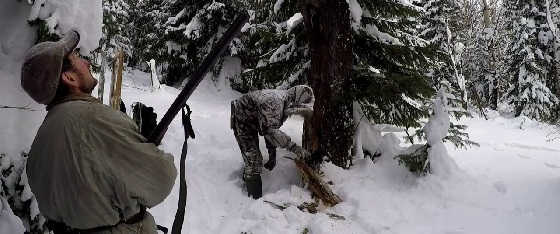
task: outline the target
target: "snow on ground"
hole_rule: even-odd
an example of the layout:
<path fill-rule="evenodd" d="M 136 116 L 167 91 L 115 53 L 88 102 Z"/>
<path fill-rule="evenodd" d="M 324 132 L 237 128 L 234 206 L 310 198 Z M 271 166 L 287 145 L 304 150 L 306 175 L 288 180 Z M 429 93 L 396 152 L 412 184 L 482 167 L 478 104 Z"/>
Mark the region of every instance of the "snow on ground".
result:
<path fill-rule="evenodd" d="M 345 202 L 314 215 L 298 210 L 296 206 L 311 199 L 308 190 L 301 188 L 294 164 L 282 156 L 290 156 L 288 152 L 279 149 L 278 164 L 273 171 L 263 170 L 263 198 L 255 201 L 246 197 L 241 178 L 242 159 L 229 124 L 230 101 L 241 95 L 227 89 L 217 90 L 212 82 L 205 80 L 194 93 L 188 102 L 193 111 L 192 120 L 197 139 L 189 140 L 189 152 L 187 158 L 187 176 L 188 192 L 186 220 L 183 227 L 183 233 L 301 233 L 306 229 L 311 233 L 424 233 L 429 234 L 496 233 L 539 233 L 546 234 L 558 233 L 560 213 L 560 147 L 557 142 L 546 142 L 546 136 L 550 131 L 549 126 L 521 118 L 506 118 L 495 115 L 488 121 L 479 118 L 465 119 L 472 139 L 482 145 L 466 151 L 454 149 L 451 145 L 447 145 L 448 151 L 460 168 L 454 175 L 443 177 L 433 175 L 423 178 L 416 178 L 399 166 L 389 157 L 382 158 L 374 163 L 368 159 L 356 159 L 351 170 L 343 170 L 327 163 L 323 168 L 328 179 L 334 183 L 334 190 Z M 135 72 L 125 74 L 123 97 L 128 106 L 134 101 L 141 101 L 155 108 L 160 118 L 180 90 L 166 86 L 154 92 L 145 86 L 150 74 Z M 159 224 L 170 227 L 173 221 L 178 195 L 178 185 L 164 202 L 151 210 Z M 180 119 L 176 117 L 163 141 L 162 148 L 166 151 L 174 154 L 178 164 L 183 138 Z M 301 142 L 302 119 L 289 119 L 282 128 L 297 142 Z M 263 201 L 270 201 L 281 205 L 288 204 L 288 209 L 280 210 Z M 336 220 L 328 217 L 327 212 L 344 216 L 346 220 Z M 261 138 L 261 150 L 266 160 L 266 151 Z M 130 79 L 130 74 L 134 74 L 134 79 Z"/>

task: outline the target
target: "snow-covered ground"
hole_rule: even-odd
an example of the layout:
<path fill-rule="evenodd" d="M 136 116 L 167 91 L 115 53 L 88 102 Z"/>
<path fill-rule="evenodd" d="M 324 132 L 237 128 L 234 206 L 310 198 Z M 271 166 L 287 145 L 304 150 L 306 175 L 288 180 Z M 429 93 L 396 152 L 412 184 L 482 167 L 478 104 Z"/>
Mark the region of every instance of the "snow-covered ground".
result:
<path fill-rule="evenodd" d="M 312 233 L 417 233 L 436 234 L 485 233 L 492 234 L 531 233 L 554 234 L 560 229 L 560 145 L 556 142 L 546 142 L 546 136 L 551 130 L 549 126 L 521 118 L 504 118 L 495 114 L 487 121 L 479 118 L 465 119 L 471 138 L 481 145 L 467 150 L 457 150 L 447 144 L 448 152 L 461 168 L 450 176 L 441 177 L 434 175 L 419 179 L 398 166 L 391 157 L 383 157 L 374 163 L 368 159 L 356 159 L 351 170 L 342 170 L 330 164 L 323 166 L 327 178 L 334 183 L 334 191 L 343 198 L 343 203 L 315 214 L 300 211 L 297 206 L 307 201 L 312 201 L 309 192 L 301 186 L 296 170 L 292 162 L 282 156 L 290 156 L 288 152 L 279 149 L 278 164 L 273 171 L 263 170 L 263 198 L 257 201 L 247 198 L 241 178 L 242 161 L 239 149 L 229 126 L 229 102 L 240 95 L 226 88 L 217 89 L 214 83 L 205 80 L 188 101 L 193 111 L 192 120 L 197 139 L 189 140 L 189 152 L 187 158 L 187 176 L 188 192 L 186 220 L 183 227 L 183 233 L 304 233 L 304 229 Z M 134 101 L 140 101 L 156 108 L 159 119 L 180 90 L 166 86 L 152 93 L 146 86 L 149 74 L 139 72 L 125 73 L 122 95 L 127 106 Z M 150 210 L 159 224 L 170 227 L 173 221 L 178 197 L 178 185 L 161 205 Z M 163 141 L 162 148 L 175 155 L 178 164 L 183 138 L 180 119 L 176 117 Z M 289 119 L 282 128 L 297 142 L 301 142 L 302 119 Z M 330 219 L 327 212 L 343 216 L 345 220 Z M 275 208 L 265 201 L 288 206 L 285 210 Z M 261 139 L 261 149 L 266 160 L 265 146 Z M 226 87 L 225 83 L 219 83 L 217 87 Z M 391 134 L 384 137 L 395 140 Z"/>
<path fill-rule="evenodd" d="M 308 191 L 302 187 L 293 163 L 282 156 L 290 156 L 285 150 L 279 150 L 278 163 L 273 171 L 263 170 L 263 198 L 255 201 L 246 196 L 241 179 L 242 158 L 229 126 L 229 102 L 240 95 L 229 89 L 227 83 L 222 80 L 216 85 L 206 79 L 188 101 L 193 111 L 192 120 L 197 137 L 189 142 L 189 154 L 187 158 L 187 174 L 188 192 L 186 220 L 183 227 L 183 233 L 243 233 L 264 234 L 269 233 L 296 234 L 308 232 L 313 234 L 332 233 L 460 234 L 512 234 L 560 234 L 560 146 L 558 142 L 547 142 L 546 138 L 552 129 L 548 126 L 522 118 L 505 118 L 492 113 L 489 121 L 478 118 L 464 120 L 472 139 L 481 145 L 466 151 L 454 149 L 451 145 L 447 145 L 449 153 L 460 169 L 447 176 L 432 175 L 418 179 L 396 164 L 391 155 L 385 155 L 374 163 L 368 159 L 355 159 L 351 170 L 342 170 L 329 164 L 322 168 L 328 180 L 334 183 L 333 189 L 345 202 L 314 215 L 300 211 L 296 206 L 312 200 Z M 79 29 L 84 39 L 81 44 L 85 52 L 94 48 L 100 33 L 100 1 L 63 1 L 51 1 L 42 8 L 37 8 L 45 1 L 36 1 L 35 8 L 16 0 L 0 2 L 0 60 L 0 91 L 2 98 L 0 104 L 30 108 L 36 111 L 5 109 L 0 110 L 0 151 L 14 156 L 30 146 L 33 137 L 45 114 L 43 106 L 36 104 L 24 93 L 19 84 L 19 70 L 25 51 L 35 40 L 35 30 L 28 25 L 26 19 L 47 18 L 51 26 L 58 22 L 60 34 L 71 28 Z M 129 106 L 134 101 L 140 101 L 154 107 L 161 117 L 180 90 L 165 86 L 153 93 L 147 86 L 150 74 L 134 71 L 125 73 L 122 98 Z M 178 185 L 164 202 L 151 210 L 159 224 L 170 227 L 174 217 L 178 195 Z M 172 124 L 161 147 L 179 158 L 183 139 L 183 131 L 178 117 Z M 22 229 L 21 222 L 15 220 L 10 209 L 3 201 L 0 206 L 0 234 L 10 234 Z M 302 119 L 289 119 L 282 129 L 300 143 Z M 376 139 L 389 143 L 398 141 L 395 135 L 389 133 Z M 284 211 L 275 208 L 265 201 L 288 206 Z M 344 220 L 332 219 L 327 213 L 343 216 Z M 98 9 L 87 14 L 77 14 L 87 9 Z M 94 7 L 83 7 L 79 4 L 86 4 Z M 261 140 L 262 152 L 266 151 Z"/>

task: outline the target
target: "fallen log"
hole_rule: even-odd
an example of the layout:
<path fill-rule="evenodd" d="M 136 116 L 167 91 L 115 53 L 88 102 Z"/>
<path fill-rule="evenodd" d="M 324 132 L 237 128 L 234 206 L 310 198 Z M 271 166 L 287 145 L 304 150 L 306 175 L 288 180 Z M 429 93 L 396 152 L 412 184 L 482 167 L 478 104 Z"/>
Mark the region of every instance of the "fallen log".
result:
<path fill-rule="evenodd" d="M 319 175 L 310 167 L 306 164 L 304 160 L 298 159 L 293 159 L 302 177 L 304 182 L 315 197 L 319 198 L 323 203 L 325 205 L 330 207 L 342 202 L 342 199 L 331 190 L 328 184 L 323 181 L 320 175 Z"/>

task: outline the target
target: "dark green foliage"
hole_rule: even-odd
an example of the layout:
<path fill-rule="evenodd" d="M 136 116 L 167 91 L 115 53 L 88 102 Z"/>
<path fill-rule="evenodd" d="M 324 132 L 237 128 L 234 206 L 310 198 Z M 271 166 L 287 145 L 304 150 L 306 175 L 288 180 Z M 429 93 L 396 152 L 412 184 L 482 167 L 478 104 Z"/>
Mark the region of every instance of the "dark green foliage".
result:
<path fill-rule="evenodd" d="M 421 106 L 425 100 L 433 95 L 433 91 L 426 73 L 426 68 L 430 66 L 430 59 L 434 54 L 433 49 L 426 42 L 415 35 L 414 25 L 419 23 L 414 20 L 420 15 L 418 9 L 391 1 L 378 0 L 380 1 L 358 1 L 365 12 L 369 10 L 370 14 L 363 13 L 360 26 L 354 26 L 355 33 L 353 41 L 355 58 L 354 75 L 355 84 L 354 89 L 355 100 L 360 103 L 365 115 L 376 123 L 387 123 L 407 127 L 420 127 L 419 119 L 428 115 L 427 110 Z"/>
<path fill-rule="evenodd" d="M 464 75 L 460 73 L 460 57 L 454 49 L 458 43 L 458 27 L 457 16 L 459 13 L 459 6 L 454 0 L 425 0 L 417 2 L 418 6 L 423 8 L 425 13 L 420 17 L 421 21 L 420 31 L 419 36 L 428 42 L 433 52 L 429 66 L 426 71 L 431 79 L 432 87 L 436 90 L 445 90 L 449 108 L 449 114 L 457 120 L 462 118 L 471 116 L 467 110 L 467 98 Z M 451 139 L 455 146 L 460 147 L 470 146 L 474 143 L 468 139 L 468 135 L 465 131 L 467 126 L 450 123 L 449 134 L 448 138 Z M 417 137 L 423 138 L 422 130 L 418 130 Z"/>
<path fill-rule="evenodd" d="M 56 41 L 60 39 L 60 38 L 61 37 L 54 33 L 50 32 L 50 31 L 47 24 L 44 20 L 40 20 L 39 19 L 31 21 L 27 22 L 32 26 L 35 26 L 37 29 L 37 38 L 35 42 L 35 44 L 42 42 L 49 41 Z"/>
<path fill-rule="evenodd" d="M 411 146 L 407 152 L 403 152 L 403 154 L 397 155 L 395 158 L 399 164 L 407 168 L 414 174 L 418 176 L 424 176 L 431 173 L 430 163 L 428 157 L 428 150 L 430 146 L 427 144 L 422 145 L 415 145 Z"/>
<path fill-rule="evenodd" d="M 450 142 L 457 148 L 461 148 L 465 149 L 471 146 L 475 146 L 479 147 L 480 145 L 479 144 L 475 142 L 470 140 L 469 137 L 468 133 L 466 133 L 467 126 L 465 125 L 458 125 L 451 123 L 450 122 L 449 134 L 442 140 L 445 142 L 449 141 Z"/>
<path fill-rule="evenodd" d="M 421 107 L 423 101 L 432 96 L 433 90 L 424 69 L 430 65 L 429 57 L 433 55 L 432 49 L 422 40 L 414 35 L 414 17 L 420 14 L 419 10 L 396 2 L 380 0 L 382 1 L 359 1 L 364 13 L 359 24 L 353 21 L 353 52 L 354 56 L 353 83 L 347 98 L 360 102 L 366 116 L 377 123 L 387 123 L 402 126 L 420 127 L 419 119 L 427 116 L 427 111 Z M 286 87 L 307 82 L 306 74 L 310 65 L 305 27 L 302 23 L 288 32 L 287 22 L 289 18 L 300 11 L 297 1 L 286 0 L 276 15 L 273 11 L 275 1 L 264 1 L 263 8 L 254 8 L 257 16 L 251 22 L 251 29 L 243 35 L 243 48 L 239 54 L 245 69 L 238 86 L 243 91 L 262 88 Z M 271 59 L 273 53 L 281 51 L 280 59 Z"/>
<path fill-rule="evenodd" d="M 165 64 L 164 69 L 165 78 L 164 82 L 168 84 L 177 84 L 186 78 L 197 68 L 200 63 L 229 26 L 232 20 L 237 16 L 239 11 L 246 9 L 245 5 L 241 2 L 235 0 L 211 1 L 175 1 L 168 4 L 170 16 L 163 26 L 165 29 L 165 35 L 164 40 L 168 49 L 164 53 L 163 60 Z M 214 67 L 214 74 L 219 72 L 221 66 Z M 235 47 L 225 54 L 235 54 Z M 222 64 L 221 60 L 218 64 Z"/>
<path fill-rule="evenodd" d="M 132 10 L 127 0 L 103 0 L 103 16 L 102 37 L 100 40 L 100 49 L 104 51 L 108 59 L 111 60 L 115 55 L 118 49 L 122 49 L 128 59 L 132 53 L 130 42 L 130 30 L 126 30 L 129 28 L 131 20 L 128 12 Z"/>
<path fill-rule="evenodd" d="M 255 9 L 254 16 L 250 22 L 250 26 L 246 32 L 242 34 L 240 50 L 237 54 L 241 59 L 243 67 L 247 69 L 241 76 L 239 80 L 233 80 L 231 84 L 240 91 L 246 91 L 265 88 L 288 87 L 299 84 L 303 84 L 307 82 L 306 77 L 310 64 L 309 57 L 307 53 L 307 41 L 303 23 L 301 21 L 296 27 L 289 29 L 287 23 L 288 19 L 299 11 L 297 0 L 285 0 L 278 12 L 274 13 L 274 5 L 275 1 L 264 1 L 257 3 L 251 3 L 251 9 Z"/>
<path fill-rule="evenodd" d="M 128 66 L 135 67 L 147 72 L 149 71 L 149 66 L 145 63 L 151 59 L 155 59 L 157 63 L 164 62 L 167 50 L 164 38 L 165 36 L 165 24 L 169 16 L 167 1 L 163 0 L 145 0 L 141 1 L 129 0 L 130 9 L 128 11 L 130 22 L 126 29 L 129 35 L 130 45 L 132 49 L 131 54 L 128 60 Z"/>

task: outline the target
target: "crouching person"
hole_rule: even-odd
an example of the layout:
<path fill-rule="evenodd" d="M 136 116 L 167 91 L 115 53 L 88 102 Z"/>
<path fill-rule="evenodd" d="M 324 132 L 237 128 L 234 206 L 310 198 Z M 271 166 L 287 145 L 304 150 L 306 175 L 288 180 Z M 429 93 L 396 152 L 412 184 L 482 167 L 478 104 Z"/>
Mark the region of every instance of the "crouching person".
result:
<path fill-rule="evenodd" d="M 262 196 L 262 184 L 261 173 L 263 165 L 263 159 L 259 147 L 259 135 L 264 136 L 267 150 L 269 155 L 269 161 L 263 166 L 271 171 L 276 165 L 276 147 L 284 148 L 296 154 L 298 157 L 305 158 L 309 156 L 307 151 L 292 141 L 291 138 L 279 129 L 288 117 L 295 114 L 297 115 L 308 116 L 312 114 L 313 110 L 314 95 L 312 89 L 307 86 L 301 85 L 285 90 L 261 90 L 248 93 L 233 101 L 231 105 L 231 127 L 233 131 L 240 148 L 244 162 L 243 177 L 249 196 L 257 199 Z"/>
<path fill-rule="evenodd" d="M 104 105 L 90 95 L 97 82 L 90 72 L 90 64 L 73 52 L 79 41 L 79 33 L 71 31 L 59 41 L 38 43 L 27 52 L 22 69 L 21 83 L 24 90 L 37 102 L 46 105 L 48 113 L 38 131 L 31 147 L 26 168 L 30 186 L 37 199 L 40 211 L 48 219 L 47 226 L 56 233 L 157 233 L 154 218 L 145 210 L 162 202 L 172 189 L 177 174 L 172 155 L 164 153 L 140 134 L 134 121 L 124 114 Z"/>

